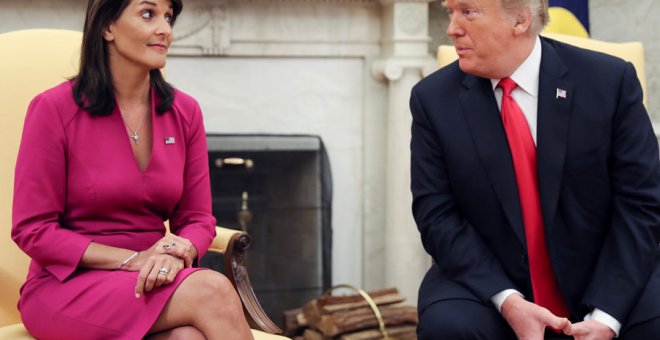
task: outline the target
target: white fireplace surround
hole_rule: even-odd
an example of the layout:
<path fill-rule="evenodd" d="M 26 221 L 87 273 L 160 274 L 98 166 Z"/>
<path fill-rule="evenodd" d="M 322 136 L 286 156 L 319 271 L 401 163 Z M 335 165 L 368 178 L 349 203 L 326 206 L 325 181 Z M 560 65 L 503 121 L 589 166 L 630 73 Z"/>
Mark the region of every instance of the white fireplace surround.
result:
<path fill-rule="evenodd" d="M 184 9 L 175 26 L 175 37 L 167 67 L 167 78 L 178 88 L 194 96 L 203 108 L 206 128 L 209 133 L 248 133 L 313 134 L 321 136 L 327 148 L 333 177 L 333 283 L 348 283 L 371 289 L 395 286 L 407 295 L 411 304 L 416 303 L 417 288 L 430 261 L 423 251 L 410 211 L 411 199 L 409 189 L 409 140 L 410 118 L 407 104 L 411 86 L 436 67 L 434 60 L 428 53 L 428 0 L 184 0 Z M 86 0 L 35 1 L 0 0 L 0 33 L 19 29 L 48 27 L 81 30 Z"/>

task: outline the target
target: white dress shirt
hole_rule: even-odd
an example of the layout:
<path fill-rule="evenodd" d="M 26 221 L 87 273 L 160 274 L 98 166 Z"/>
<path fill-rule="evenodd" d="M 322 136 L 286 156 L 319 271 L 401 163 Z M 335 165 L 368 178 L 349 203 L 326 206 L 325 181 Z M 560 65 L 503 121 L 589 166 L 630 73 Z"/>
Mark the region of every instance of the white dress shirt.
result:
<path fill-rule="evenodd" d="M 540 38 L 537 36 L 534 48 L 528 57 L 513 73 L 510 77 L 518 86 L 513 90 L 511 95 L 523 112 L 535 144 L 537 144 L 537 126 L 538 104 L 538 95 L 540 72 L 541 57 L 542 51 Z M 621 327 L 621 323 L 610 315 L 596 307 L 593 311 L 585 316 L 584 320 L 593 320 L 601 322 L 611 328 L 618 337 Z M 499 312 L 505 299 L 512 294 L 517 294 L 524 296 L 515 289 L 506 289 L 492 296 L 491 301 L 495 306 Z M 502 89 L 497 87 L 500 79 L 491 79 L 491 82 L 498 106 L 500 109 L 503 94 Z"/>

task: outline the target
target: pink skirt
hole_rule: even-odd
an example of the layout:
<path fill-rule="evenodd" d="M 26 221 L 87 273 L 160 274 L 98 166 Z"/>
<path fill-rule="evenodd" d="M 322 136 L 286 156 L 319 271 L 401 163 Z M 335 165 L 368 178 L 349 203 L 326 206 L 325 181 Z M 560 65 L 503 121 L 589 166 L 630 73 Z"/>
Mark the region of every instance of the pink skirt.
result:
<path fill-rule="evenodd" d="M 64 282 L 60 282 L 45 271 L 43 276 L 34 277 L 22 287 L 19 307 L 23 322 L 30 333 L 35 337 L 42 340 L 53 339 L 140 339 L 144 337 L 155 322 L 171 296 L 183 280 L 194 272 L 205 268 L 187 268 L 179 272 L 174 282 L 168 285 L 160 287 L 142 295 L 139 299 L 135 298 L 135 287 L 139 272 L 96 270 L 79 270 Z"/>

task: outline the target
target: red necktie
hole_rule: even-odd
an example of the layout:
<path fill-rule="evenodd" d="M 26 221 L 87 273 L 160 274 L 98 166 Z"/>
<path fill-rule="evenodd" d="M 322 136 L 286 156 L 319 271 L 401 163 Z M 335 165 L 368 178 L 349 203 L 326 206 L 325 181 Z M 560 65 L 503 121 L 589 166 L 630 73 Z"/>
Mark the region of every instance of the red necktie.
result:
<path fill-rule="evenodd" d="M 501 114 L 513 161 L 526 238 L 530 273 L 534 299 L 535 303 L 548 309 L 554 314 L 561 317 L 569 317 L 569 311 L 561 295 L 551 264 L 544 232 L 539 194 L 538 190 L 536 149 L 526 120 L 522 111 L 510 94 L 518 85 L 509 78 L 503 78 L 497 86 L 502 88 L 503 92 L 501 107 Z"/>

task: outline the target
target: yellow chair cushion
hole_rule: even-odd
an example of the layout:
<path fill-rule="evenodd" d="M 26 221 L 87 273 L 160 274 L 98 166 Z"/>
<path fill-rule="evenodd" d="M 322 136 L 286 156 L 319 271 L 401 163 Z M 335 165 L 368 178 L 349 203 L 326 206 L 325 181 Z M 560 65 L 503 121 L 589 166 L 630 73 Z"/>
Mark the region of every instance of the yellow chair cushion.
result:
<path fill-rule="evenodd" d="M 14 169 L 25 116 L 28 104 L 35 95 L 44 90 L 60 83 L 77 73 L 80 45 L 83 33 L 74 31 L 35 29 L 0 34 L 0 80 L 0 103 L 2 103 L 2 112 L 0 116 L 0 157 L 3 165 L 0 169 L 0 247 L 4 259 L 0 263 L 0 326 L 20 322 L 20 318 L 16 307 L 19 296 L 19 289 L 27 275 L 29 259 L 10 238 Z"/>
<path fill-rule="evenodd" d="M 16 324 L 9 325 L 0 328 L 0 339 L 15 340 L 35 340 L 27 331 L 22 323 L 18 323 Z"/>

